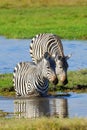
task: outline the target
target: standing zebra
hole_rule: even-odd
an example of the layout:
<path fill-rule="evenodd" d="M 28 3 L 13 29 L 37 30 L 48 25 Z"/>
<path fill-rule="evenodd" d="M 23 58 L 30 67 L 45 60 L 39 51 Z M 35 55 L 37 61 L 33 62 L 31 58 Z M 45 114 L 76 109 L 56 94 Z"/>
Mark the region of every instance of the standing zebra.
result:
<path fill-rule="evenodd" d="M 25 62 L 17 63 L 19 64 L 15 67 L 14 71 L 13 76 L 14 87 L 16 92 L 16 95 L 23 96 L 27 96 L 32 95 L 36 96 L 39 95 L 43 95 L 47 93 L 48 89 L 48 85 L 49 81 L 53 82 L 53 84 L 57 84 L 58 80 L 55 72 L 55 61 L 50 56 L 47 52 L 46 52 L 42 58 L 42 60 L 41 58 L 37 65 L 33 64 L 35 63 L 29 62 Z"/>
<path fill-rule="evenodd" d="M 60 39 L 57 35 L 46 33 L 42 34 L 40 34 L 35 36 L 32 40 L 30 44 L 30 54 L 34 63 L 37 64 L 38 62 L 42 57 L 46 51 L 53 57 L 56 63 L 56 73 L 59 77 L 60 80 L 64 85 L 68 83 L 67 76 L 67 72 L 68 66 L 67 59 L 71 56 L 65 56 L 64 53 L 62 43 Z"/>

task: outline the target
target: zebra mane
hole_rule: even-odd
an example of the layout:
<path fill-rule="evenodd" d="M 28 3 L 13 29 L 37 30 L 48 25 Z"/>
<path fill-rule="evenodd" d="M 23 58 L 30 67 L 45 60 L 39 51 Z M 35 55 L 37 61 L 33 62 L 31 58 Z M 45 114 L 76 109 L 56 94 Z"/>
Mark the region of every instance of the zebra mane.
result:
<path fill-rule="evenodd" d="M 37 64 L 41 62 L 43 58 L 43 56 L 41 59 L 37 60 Z"/>
<path fill-rule="evenodd" d="M 44 59 L 45 59 L 44 55 L 38 60 L 37 61 L 37 65 L 39 63 Z"/>

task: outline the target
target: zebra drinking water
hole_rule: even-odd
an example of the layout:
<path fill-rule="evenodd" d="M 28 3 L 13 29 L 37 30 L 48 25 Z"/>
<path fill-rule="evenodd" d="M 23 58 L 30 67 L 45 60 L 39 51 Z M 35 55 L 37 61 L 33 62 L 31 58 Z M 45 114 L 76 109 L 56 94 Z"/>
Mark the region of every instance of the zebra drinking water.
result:
<path fill-rule="evenodd" d="M 18 63 L 14 70 L 13 77 L 14 86 L 16 93 L 16 95 L 25 96 L 33 95 L 35 96 L 39 95 L 43 95 L 47 93 L 48 89 L 48 85 L 49 81 L 53 82 L 53 84 L 57 84 L 58 80 L 55 72 L 55 61 L 50 57 L 49 53 L 46 52 L 42 58 L 42 60 L 41 58 L 37 65 L 32 62 L 24 62 Z"/>
<path fill-rule="evenodd" d="M 46 33 L 42 34 L 40 34 L 35 36 L 32 40 L 30 44 L 30 54 L 32 59 L 35 64 L 39 63 L 38 62 L 42 57 L 46 51 L 53 57 L 56 63 L 56 73 L 58 76 L 60 80 L 64 85 L 68 83 L 67 76 L 67 71 L 68 67 L 67 58 L 68 60 L 70 56 L 65 56 L 64 53 L 63 47 L 62 43 L 60 39 L 57 35 Z"/>

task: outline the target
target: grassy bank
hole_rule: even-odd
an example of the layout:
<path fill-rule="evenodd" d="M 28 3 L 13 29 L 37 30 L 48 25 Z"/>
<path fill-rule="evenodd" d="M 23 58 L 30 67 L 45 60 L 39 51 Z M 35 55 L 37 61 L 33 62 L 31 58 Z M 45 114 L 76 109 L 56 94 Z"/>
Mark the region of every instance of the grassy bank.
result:
<path fill-rule="evenodd" d="M 68 78 L 69 82 L 66 86 L 62 86 L 59 82 L 58 86 L 57 84 L 56 87 L 55 91 L 65 91 L 63 92 L 70 91 L 85 92 L 87 92 L 87 69 L 83 69 L 85 70 L 73 71 L 68 72 Z M 12 74 L 0 74 L 0 95 L 10 96 L 11 95 L 15 95 L 13 84 L 13 78 Z M 50 84 L 49 89 L 49 91 L 52 91 L 50 92 L 54 91 L 54 88 L 52 84 Z"/>
<path fill-rule="evenodd" d="M 0 74 L 0 95 L 11 96 L 11 95 L 15 95 L 15 94 L 13 86 L 13 75 L 11 74 Z"/>
<path fill-rule="evenodd" d="M 70 119 L 66 119 L 50 118 L 41 118 L 37 119 L 31 119 L 33 120 L 27 119 L 19 119 L 21 120 L 17 119 L 0 119 L 0 130 L 6 130 L 4 129 L 9 130 L 47 130 L 45 129 L 50 130 L 87 130 L 87 119 L 76 119 L 78 118 Z"/>
<path fill-rule="evenodd" d="M 0 0 L 0 35 L 4 35 L 8 37 L 17 38 L 30 38 L 34 36 L 39 33 L 49 32 L 51 33 L 58 34 L 61 38 L 66 39 L 87 39 L 87 1 L 85 0 L 74 0 L 76 1 L 70 0 L 62 0 L 56 1 L 58 0 L 52 1 L 51 2 L 48 0 L 39 0 L 34 3 L 33 1 L 29 0 L 30 1 L 24 0 L 19 1 L 15 0 L 3 0 L 5 1 Z"/>

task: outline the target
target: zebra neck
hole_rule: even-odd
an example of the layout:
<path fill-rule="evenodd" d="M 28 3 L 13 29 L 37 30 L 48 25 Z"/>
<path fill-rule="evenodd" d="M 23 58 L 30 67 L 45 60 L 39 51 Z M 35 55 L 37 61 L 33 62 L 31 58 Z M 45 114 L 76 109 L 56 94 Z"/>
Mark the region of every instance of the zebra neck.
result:
<path fill-rule="evenodd" d="M 37 85 L 35 86 L 43 87 L 48 85 L 48 80 L 46 78 L 42 77 L 40 76 L 42 75 L 38 75 L 37 78 L 37 80 L 35 84 Z"/>
<path fill-rule="evenodd" d="M 37 66 L 36 71 L 37 69 L 37 74 L 41 76 L 42 78 L 43 76 L 43 69 L 42 65 L 43 67 L 43 62 L 42 61 L 38 63 Z"/>
<path fill-rule="evenodd" d="M 42 94 L 45 94 L 48 90 L 48 84 L 49 84 L 48 80 L 44 78 L 42 80 L 41 77 L 38 76 L 36 83 L 35 81 L 35 86 L 38 92 Z"/>

